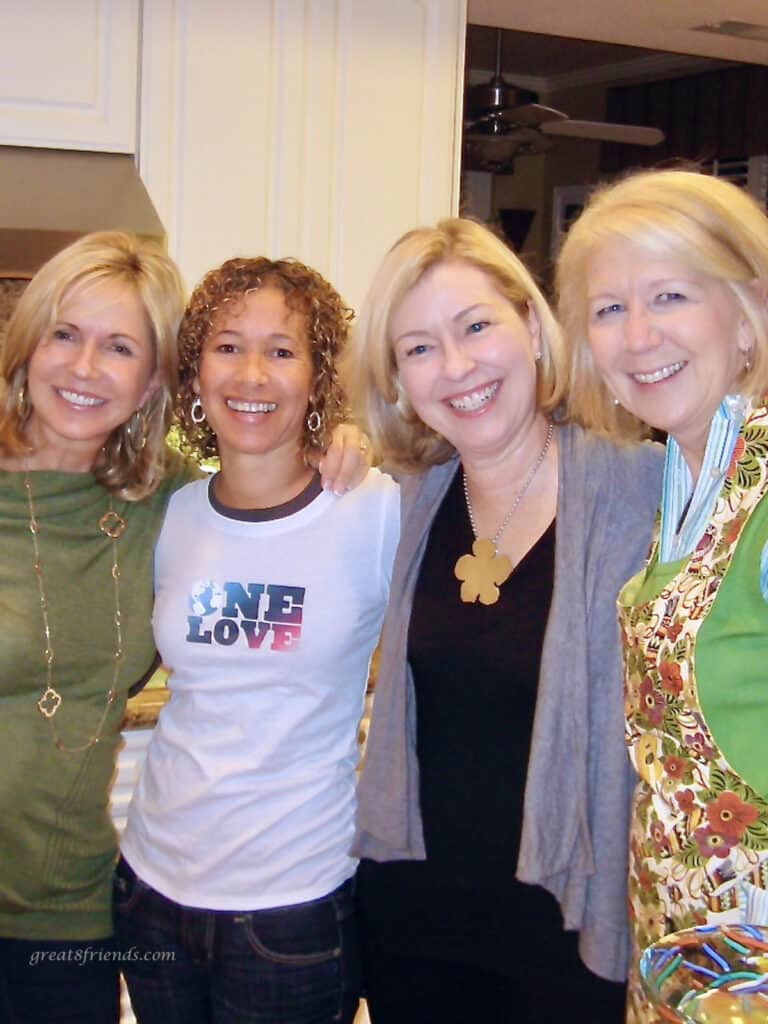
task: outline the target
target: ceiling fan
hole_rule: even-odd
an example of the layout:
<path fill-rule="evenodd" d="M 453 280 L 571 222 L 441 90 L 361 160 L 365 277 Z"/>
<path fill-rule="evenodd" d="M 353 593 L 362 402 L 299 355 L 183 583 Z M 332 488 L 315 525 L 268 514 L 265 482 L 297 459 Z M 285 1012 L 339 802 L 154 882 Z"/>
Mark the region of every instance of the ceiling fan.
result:
<path fill-rule="evenodd" d="M 545 152 L 553 143 L 553 137 L 566 137 L 649 146 L 656 145 L 664 140 L 664 132 L 652 127 L 570 119 L 566 113 L 538 103 L 538 94 L 507 82 L 501 72 L 502 32 L 499 28 L 496 38 L 496 69 L 490 81 L 469 87 L 466 91 L 464 133 L 464 165 L 466 169 L 505 173 L 513 172 L 515 157 Z"/>

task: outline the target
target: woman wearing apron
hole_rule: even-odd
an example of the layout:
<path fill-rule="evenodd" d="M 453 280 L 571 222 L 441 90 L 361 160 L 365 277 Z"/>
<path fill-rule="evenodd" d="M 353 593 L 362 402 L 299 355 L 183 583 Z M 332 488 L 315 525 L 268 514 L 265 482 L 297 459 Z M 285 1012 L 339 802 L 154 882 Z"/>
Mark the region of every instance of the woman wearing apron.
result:
<path fill-rule="evenodd" d="M 733 922 L 768 923 L 768 759 L 765 754 L 768 707 L 764 686 L 768 649 L 768 461 L 768 410 L 763 396 L 768 382 L 768 317 L 765 300 L 768 277 L 768 223 L 758 205 L 736 187 L 693 172 L 667 171 L 638 174 L 596 195 L 566 240 L 558 268 L 561 316 L 572 346 L 574 375 L 569 409 L 575 420 L 611 429 L 636 417 L 669 435 L 660 513 L 647 567 L 625 584 L 619 599 L 626 665 L 626 741 L 639 778 L 632 817 L 629 892 L 635 947 L 628 1020 L 647 1022 L 656 1019 L 640 989 L 636 963 L 643 949 L 669 932 L 704 923 Z"/>

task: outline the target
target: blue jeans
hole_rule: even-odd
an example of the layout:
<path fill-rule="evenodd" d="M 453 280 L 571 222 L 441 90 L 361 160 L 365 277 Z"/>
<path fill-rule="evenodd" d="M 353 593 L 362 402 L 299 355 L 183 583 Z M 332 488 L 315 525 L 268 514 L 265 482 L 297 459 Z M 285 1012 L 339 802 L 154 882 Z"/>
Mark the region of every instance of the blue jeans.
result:
<path fill-rule="evenodd" d="M 29 940 L 0 938 L 0 1023 L 5 1024 L 117 1024 L 119 1016 L 119 971 L 112 939 L 79 941 Z"/>
<path fill-rule="evenodd" d="M 114 897 L 116 940 L 123 953 L 121 964 L 138 1024 L 337 1024 L 352 1024 L 360 996 L 360 960 L 354 904 L 354 883 L 351 879 L 327 896 L 298 905 L 240 912 L 206 910 L 182 906 L 160 894 L 138 878 L 125 860 L 121 859 L 115 872 Z"/>

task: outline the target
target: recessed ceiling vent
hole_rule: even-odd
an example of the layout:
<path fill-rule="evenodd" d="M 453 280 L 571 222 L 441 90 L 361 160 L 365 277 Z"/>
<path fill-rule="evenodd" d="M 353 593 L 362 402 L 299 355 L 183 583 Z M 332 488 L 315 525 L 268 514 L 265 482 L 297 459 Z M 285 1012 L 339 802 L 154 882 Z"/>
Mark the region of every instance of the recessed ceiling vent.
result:
<path fill-rule="evenodd" d="M 694 26 L 692 30 L 757 41 L 768 42 L 768 25 L 763 25 L 733 20 L 725 20 L 710 24 Z"/>

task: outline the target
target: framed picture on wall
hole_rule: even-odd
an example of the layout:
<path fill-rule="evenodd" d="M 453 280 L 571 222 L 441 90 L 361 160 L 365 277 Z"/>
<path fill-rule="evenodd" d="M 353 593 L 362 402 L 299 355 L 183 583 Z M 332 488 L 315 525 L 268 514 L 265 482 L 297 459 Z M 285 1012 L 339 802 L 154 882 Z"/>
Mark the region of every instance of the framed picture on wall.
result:
<path fill-rule="evenodd" d="M 571 224 L 580 214 L 585 204 L 591 188 L 591 185 L 572 185 L 554 187 L 553 197 L 551 243 L 551 256 L 553 260 L 557 257 L 561 242 Z"/>

